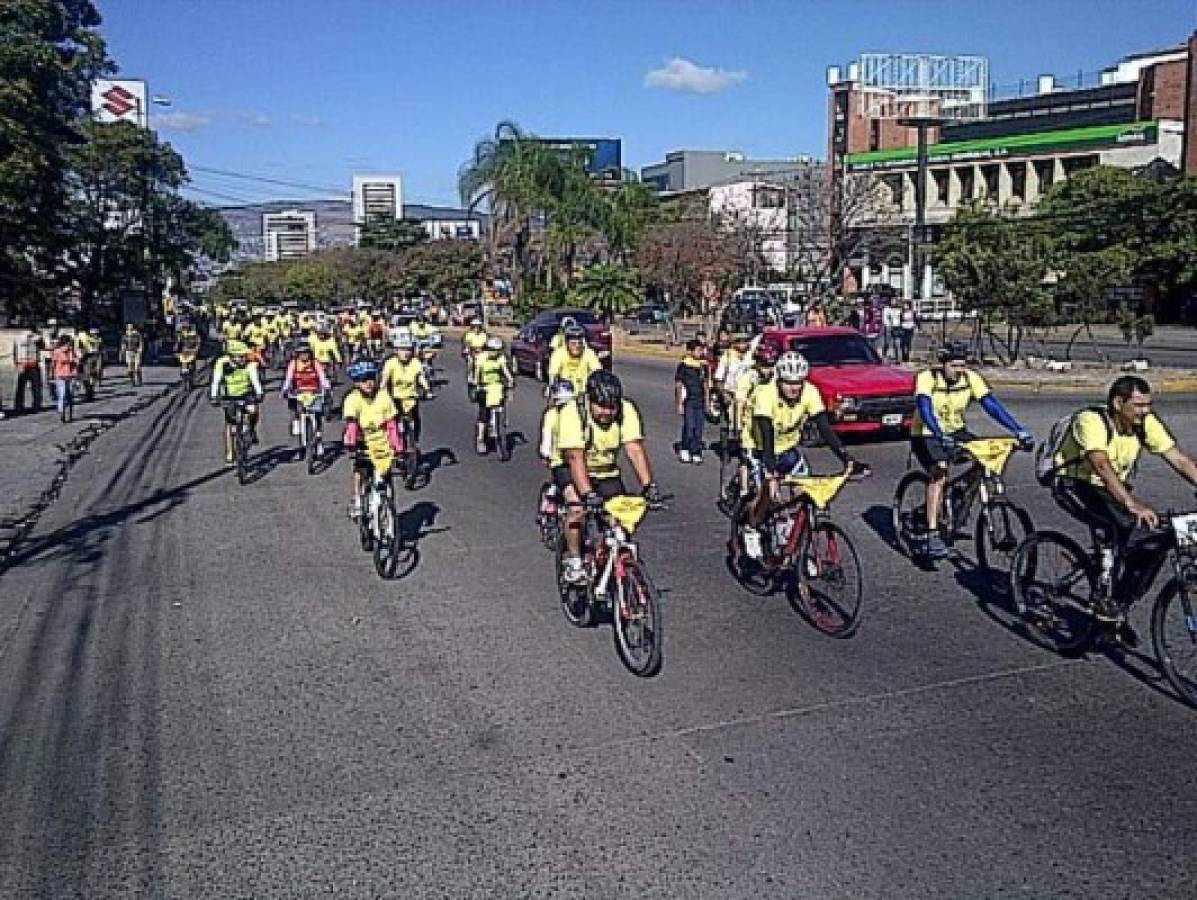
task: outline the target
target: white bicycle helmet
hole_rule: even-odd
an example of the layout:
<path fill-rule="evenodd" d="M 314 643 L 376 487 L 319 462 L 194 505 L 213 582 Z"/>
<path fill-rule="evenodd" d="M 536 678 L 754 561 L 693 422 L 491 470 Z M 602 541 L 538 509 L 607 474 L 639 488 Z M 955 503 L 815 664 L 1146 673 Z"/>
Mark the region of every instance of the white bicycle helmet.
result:
<path fill-rule="evenodd" d="M 775 369 L 777 379 L 781 382 L 795 383 L 804 381 L 809 373 L 809 363 L 803 355 L 796 351 L 787 351 L 778 358 Z"/>
<path fill-rule="evenodd" d="M 413 338 L 409 332 L 404 331 L 396 334 L 394 343 L 397 350 L 409 350 L 414 348 Z"/>
<path fill-rule="evenodd" d="M 485 348 L 490 351 L 499 351 L 503 349 L 503 342 L 500 337 L 491 335 L 486 341 Z"/>

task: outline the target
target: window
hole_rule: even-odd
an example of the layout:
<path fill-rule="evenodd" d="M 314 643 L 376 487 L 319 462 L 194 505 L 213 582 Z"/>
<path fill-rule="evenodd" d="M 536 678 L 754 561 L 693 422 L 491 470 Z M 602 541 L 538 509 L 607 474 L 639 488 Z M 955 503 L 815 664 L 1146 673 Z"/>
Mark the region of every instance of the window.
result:
<path fill-rule="evenodd" d="M 960 195 L 962 200 L 968 200 L 973 198 L 975 186 L 974 177 L 974 171 L 972 167 L 967 167 L 956 170 L 960 185 Z"/>
<path fill-rule="evenodd" d="M 881 120 L 877 119 L 871 119 L 869 125 L 869 150 L 873 151 L 880 149 Z"/>
<path fill-rule="evenodd" d="M 1026 200 L 1026 193 L 1027 167 L 1025 162 L 1008 163 L 1008 170 L 1010 175 L 1011 185 L 1011 192 L 1012 198 L 1021 202 Z"/>
<path fill-rule="evenodd" d="M 947 205 L 949 196 L 949 171 L 946 169 L 931 170 L 932 182 L 932 204 L 937 205 Z"/>
<path fill-rule="evenodd" d="M 1066 178 L 1071 178 L 1076 174 L 1087 169 L 1094 167 L 1098 164 L 1099 159 L 1097 155 L 1088 155 L 1084 156 L 1068 157 L 1063 160 L 1064 173 Z"/>
<path fill-rule="evenodd" d="M 827 337 L 794 337 L 790 343 L 790 349 L 802 353 L 813 367 L 833 365 L 875 365 L 881 363 L 877 353 L 864 337 L 859 335 L 836 335 Z"/>
<path fill-rule="evenodd" d="M 763 209 L 781 209 L 785 207 L 785 191 L 779 188 L 763 186 L 753 186 L 752 208 Z"/>
<path fill-rule="evenodd" d="M 996 164 L 981 166 L 981 173 L 983 182 L 985 198 L 992 202 L 997 202 L 999 191 L 999 179 L 1000 167 Z"/>
<path fill-rule="evenodd" d="M 1036 160 L 1033 164 L 1039 184 L 1041 193 L 1046 191 L 1053 185 L 1055 173 L 1054 160 Z"/>

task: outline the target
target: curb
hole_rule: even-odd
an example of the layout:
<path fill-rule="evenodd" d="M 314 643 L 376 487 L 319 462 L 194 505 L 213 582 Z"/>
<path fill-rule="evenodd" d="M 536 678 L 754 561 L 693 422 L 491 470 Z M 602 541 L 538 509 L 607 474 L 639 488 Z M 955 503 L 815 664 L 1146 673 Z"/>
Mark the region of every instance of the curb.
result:
<path fill-rule="evenodd" d="M 0 578 L 9 570 L 11 560 L 21 541 L 25 539 L 36 525 L 42 515 L 58 498 L 75 464 L 85 456 L 96 439 L 103 434 L 115 428 L 128 419 L 136 416 L 179 388 L 180 384 L 176 382 L 167 385 L 157 392 L 148 394 L 131 404 L 115 418 L 102 421 L 88 423 L 77 435 L 64 445 L 55 445 L 61 454 L 56 463 L 57 469 L 47 485 L 24 515 L 0 522 Z"/>

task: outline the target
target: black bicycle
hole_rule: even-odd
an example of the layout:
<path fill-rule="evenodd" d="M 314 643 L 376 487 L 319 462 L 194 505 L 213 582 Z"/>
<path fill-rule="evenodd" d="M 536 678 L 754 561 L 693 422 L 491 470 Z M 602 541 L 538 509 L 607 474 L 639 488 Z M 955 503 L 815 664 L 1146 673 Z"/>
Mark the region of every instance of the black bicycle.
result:
<path fill-rule="evenodd" d="M 243 486 L 250 481 L 249 455 L 253 440 L 253 432 L 249 423 L 248 406 L 251 401 L 246 399 L 224 399 L 223 406 L 226 424 L 232 428 L 232 445 L 234 465 L 238 482 Z"/>
<path fill-rule="evenodd" d="M 979 508 L 972 533 L 979 567 L 986 571 L 1007 572 L 1014 553 L 1020 544 L 1033 530 L 1032 520 L 1026 510 L 1008 498 L 1002 474 L 1010 456 L 1018 447 L 1018 439 L 1001 437 L 969 440 L 961 445 L 963 456 L 954 462 L 966 462 L 968 466 L 948 480 L 937 527 L 938 534 L 947 546 L 952 547 L 958 539 L 969 535 L 969 524 L 975 509 Z M 892 503 L 892 528 L 900 549 L 916 560 L 924 555 L 925 542 L 929 536 L 926 495 L 931 479 L 926 472 L 914 469 L 907 472 L 899 482 Z"/>
<path fill-rule="evenodd" d="M 1052 530 L 1038 531 L 1022 542 L 1015 554 L 1010 574 L 1011 594 L 1026 636 L 1036 643 L 1064 655 L 1077 654 L 1086 649 L 1101 631 L 1098 610 L 1104 608 L 1108 622 L 1113 585 L 1120 582 L 1118 556 L 1110 542 L 1090 527 L 1091 548 L 1088 552 L 1069 536 Z M 1150 621 L 1156 659 L 1172 687 L 1185 702 L 1197 707 L 1197 512 L 1167 515 L 1161 525 L 1159 542 L 1143 551 L 1151 554 L 1141 574 L 1130 587 L 1134 593 L 1117 601 L 1118 618 L 1123 618 L 1151 590 L 1170 555 L 1173 563 L 1172 573 L 1157 596 Z"/>

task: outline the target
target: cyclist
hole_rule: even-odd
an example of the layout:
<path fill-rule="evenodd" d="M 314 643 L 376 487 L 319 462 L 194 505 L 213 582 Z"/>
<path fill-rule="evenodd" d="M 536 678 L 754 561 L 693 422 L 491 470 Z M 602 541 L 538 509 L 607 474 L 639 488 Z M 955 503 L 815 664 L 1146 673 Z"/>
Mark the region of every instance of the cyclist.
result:
<path fill-rule="evenodd" d="M 558 501 L 563 497 L 576 504 L 580 500 L 573 489 L 568 469 L 558 448 L 560 410 L 576 400 L 577 394 L 572 383 L 565 380 L 559 380 L 552 383 L 548 392 L 546 408 L 542 418 L 540 432 L 541 436 L 538 451 L 549 470 L 550 482 L 546 491 L 542 492 L 540 503 L 541 514 L 555 514 Z"/>
<path fill-rule="evenodd" d="M 738 331 L 732 335 L 730 345 L 720 356 L 714 375 L 715 388 L 719 393 L 724 410 L 731 409 L 734 404 L 735 386 L 740 376 L 752 366 L 752 358 L 750 350 L 750 338 L 747 332 Z"/>
<path fill-rule="evenodd" d="M 194 325 L 186 322 L 181 326 L 177 340 L 177 347 L 176 352 L 180 365 L 185 369 L 190 369 L 194 371 L 195 362 L 199 354 L 201 347 L 200 337 Z"/>
<path fill-rule="evenodd" d="M 301 341 L 296 348 L 285 372 L 280 394 L 287 402 L 292 415 L 291 436 L 299 436 L 301 432 L 301 420 L 300 395 L 316 395 L 310 407 L 316 419 L 316 438 L 318 446 L 322 445 L 322 419 L 324 400 L 332 388 L 323 365 L 315 358 L 311 344 Z"/>
<path fill-rule="evenodd" d="M 345 357 L 351 359 L 361 354 L 365 340 L 366 329 L 356 317 L 350 317 L 342 329 L 345 346 Z"/>
<path fill-rule="evenodd" d="M 764 485 L 751 508 L 743 535 L 745 553 L 752 559 L 762 558 L 762 543 L 759 529 L 776 501 L 782 478 L 787 476 L 808 474 L 809 468 L 800 445 L 803 429 L 809 420 L 814 423 L 824 441 L 845 467 L 866 475 L 870 469 L 854 461 L 832 428 L 820 392 L 808 381 L 809 365 L 803 354 L 788 350 L 777 358 L 774 380 L 760 386 L 753 394 L 750 419 L 744 423 L 741 439 L 751 450 L 750 460 L 760 465 L 756 472 Z"/>
<path fill-rule="evenodd" d="M 251 360 L 249 347 L 243 341 L 229 341 L 224 355 L 219 358 L 213 366 L 210 397 L 213 403 L 224 401 L 247 401 L 246 410 L 251 433 L 251 443 L 257 444 L 257 427 L 259 419 L 259 404 L 264 397 L 257 364 Z M 235 425 L 230 408 L 226 405 L 225 411 L 224 444 L 226 465 L 233 464 L 233 429 Z"/>
<path fill-rule="evenodd" d="M 563 406 L 559 414 L 557 448 L 567 473 L 555 470 L 555 481 L 570 500 L 575 503 L 580 499 L 585 508 L 574 505 L 568 507 L 562 574 L 567 581 L 575 584 L 586 580 L 582 561 L 582 526 L 586 511 L 600 512 L 605 500 L 627 493 L 618 464 L 619 450 L 624 450 L 650 504 L 659 505 L 661 501 L 660 491 L 653 478 L 652 466 L 644 440 L 641 418 L 636 406 L 624 397 L 622 385 L 617 375 L 601 369 L 589 375 L 584 393 L 576 403 Z"/>
<path fill-rule="evenodd" d="M 390 394 L 400 415 L 410 423 L 413 440 L 418 443 L 421 435 L 420 398 L 429 388 L 423 365 L 415 355 L 415 347 L 411 335 L 405 331 L 397 335 L 395 355 L 386 360 L 381 372 L 381 388 Z"/>
<path fill-rule="evenodd" d="M 476 449 L 481 456 L 487 453 L 486 432 L 492 409 L 503 405 L 506 392 L 514 389 L 515 383 L 504 348 L 502 338 L 492 335 L 487 340 L 483 350 L 475 355 L 473 365 L 477 386 L 477 398 Z"/>
<path fill-rule="evenodd" d="M 375 312 L 367 327 L 367 344 L 369 352 L 377 358 L 382 356 L 387 335 L 387 327 L 381 312 Z"/>
<path fill-rule="evenodd" d="M 559 327 L 550 340 L 550 350 L 551 354 L 555 353 L 563 348 L 569 339 L 567 334 L 572 328 L 580 327 L 572 316 L 564 316 L 559 323 Z M 585 387 L 584 382 L 576 388 L 580 390 Z M 585 337 L 585 330 L 582 328 L 582 336 Z"/>
<path fill-rule="evenodd" d="M 572 383 L 577 394 L 584 389 L 590 375 L 602 368 L 602 364 L 595 352 L 586 345 L 586 331 L 581 325 L 571 324 L 562 331 L 564 344 L 552 352 L 547 371 L 549 383 L 562 379 Z"/>
<path fill-rule="evenodd" d="M 760 459 L 754 438 L 754 432 L 751 427 L 745 428 L 745 424 L 751 425 L 751 412 L 757 391 L 763 385 L 770 383 L 774 376 L 774 369 L 781 352 L 775 343 L 761 342 L 754 353 L 754 366 L 743 373 L 737 381 L 731 418 L 732 428 L 729 433 L 729 439 L 738 442 L 740 453 L 739 478 L 741 497 L 748 494 L 752 473 L 761 471 Z"/>
<path fill-rule="evenodd" d="M 442 342 L 440 331 L 436 326 L 428 322 L 424 313 L 420 313 L 410 328 L 411 333 L 416 346 L 418 356 L 425 367 L 426 377 L 431 385 L 433 366 Z"/>
<path fill-rule="evenodd" d="M 343 406 L 343 414 L 346 424 L 343 441 L 346 449 L 351 452 L 356 450 L 360 440 L 364 445 L 365 455 L 355 457 L 352 481 L 352 516 L 356 519 L 361 515 L 361 499 L 366 479 L 372 470 L 384 478 L 389 478 L 397 455 L 403 453 L 403 444 L 398 430 L 396 406 L 386 390 L 379 390 L 378 365 L 373 360 L 363 360 L 350 364 L 347 373 L 355 386 L 346 396 Z"/>
<path fill-rule="evenodd" d="M 343 358 L 338 343 L 331 333 L 331 326 L 326 322 L 317 328 L 317 335 L 309 339 L 309 345 L 316 360 L 331 374 L 335 367 L 343 363 Z"/>
<path fill-rule="evenodd" d="M 927 537 L 925 552 L 930 559 L 943 559 L 950 554 L 937 530 L 951 461 L 955 458 L 961 444 L 974 438 L 966 429 L 965 414 L 974 401 L 979 403 L 988 415 L 1017 437 L 1024 451 L 1034 447 L 1032 434 L 1018 423 L 992 392 L 985 380 L 967 367 L 968 345 L 962 342 L 951 342 L 938 352 L 939 366 L 922 370 L 915 379 L 916 409 L 911 434 L 911 447 L 913 454 L 930 477 L 926 498 Z"/>
<path fill-rule="evenodd" d="M 475 372 L 474 361 L 478 354 L 484 350 L 489 337 L 486 331 L 481 318 L 473 317 L 469 324 L 469 329 L 462 335 L 462 355 L 466 362 L 467 372 L 467 382 L 471 384 L 478 384 Z"/>
<path fill-rule="evenodd" d="M 122 354 L 131 381 L 140 381 L 142 366 L 142 358 L 144 347 L 144 338 L 133 323 L 127 323 L 125 334 L 122 339 Z"/>
<path fill-rule="evenodd" d="M 1054 458 L 1053 496 L 1065 511 L 1087 525 L 1093 526 L 1105 539 L 1115 543 L 1123 568 L 1108 597 L 1097 610 L 1098 618 L 1108 622 L 1122 622 L 1126 589 L 1142 582 L 1153 559 L 1158 559 L 1162 539 L 1171 533 L 1158 532 L 1159 514 L 1148 504 L 1133 496 L 1131 481 L 1143 448 L 1161 457 L 1191 485 L 1197 485 L 1197 463 L 1181 449 L 1159 416 L 1152 411 L 1151 389 L 1147 381 L 1137 376 L 1129 375 L 1118 377 L 1109 388 L 1105 408 L 1085 408 L 1075 413 Z M 1133 639 L 1133 632 L 1123 634 Z"/>

